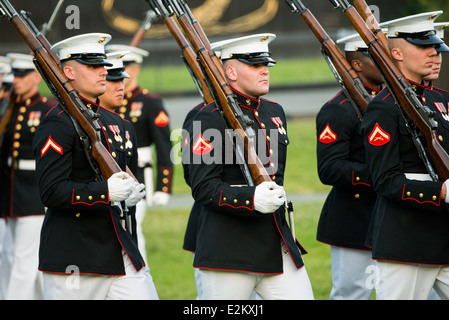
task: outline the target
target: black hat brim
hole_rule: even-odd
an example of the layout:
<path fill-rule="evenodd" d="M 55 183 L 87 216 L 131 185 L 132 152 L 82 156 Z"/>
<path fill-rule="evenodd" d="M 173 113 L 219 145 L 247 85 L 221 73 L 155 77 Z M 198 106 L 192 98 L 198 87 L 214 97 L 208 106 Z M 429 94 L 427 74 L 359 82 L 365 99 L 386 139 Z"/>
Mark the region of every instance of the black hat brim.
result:
<path fill-rule="evenodd" d="M 92 58 L 90 59 L 73 59 L 76 61 L 82 64 L 88 65 L 107 66 L 113 66 L 113 64 L 108 61 L 104 59 L 100 58 L 94 59 L 96 58 Z"/>
<path fill-rule="evenodd" d="M 12 69 L 12 72 L 15 77 L 22 77 L 27 75 L 36 70 L 34 69 Z"/>

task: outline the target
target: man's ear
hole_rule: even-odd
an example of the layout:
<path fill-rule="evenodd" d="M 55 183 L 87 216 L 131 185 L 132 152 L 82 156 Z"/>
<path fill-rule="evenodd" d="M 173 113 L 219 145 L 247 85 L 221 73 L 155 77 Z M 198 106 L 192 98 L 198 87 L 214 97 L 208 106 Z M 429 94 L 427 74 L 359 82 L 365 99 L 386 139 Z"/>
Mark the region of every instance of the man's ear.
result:
<path fill-rule="evenodd" d="M 402 50 L 399 48 L 396 47 L 391 49 L 391 55 L 394 60 L 398 61 L 402 61 L 403 59 Z"/>
<path fill-rule="evenodd" d="M 75 79 L 74 72 L 74 68 L 68 65 L 64 65 L 66 66 L 63 66 L 63 71 L 66 76 L 69 80 L 73 80 Z"/>
<path fill-rule="evenodd" d="M 235 67 L 233 65 L 229 64 L 228 64 L 225 69 L 226 75 L 229 80 L 234 81 L 237 79 L 237 71 Z"/>
<path fill-rule="evenodd" d="M 352 60 L 351 63 L 352 67 L 355 71 L 360 72 L 362 71 L 362 62 L 360 60 L 356 59 Z"/>

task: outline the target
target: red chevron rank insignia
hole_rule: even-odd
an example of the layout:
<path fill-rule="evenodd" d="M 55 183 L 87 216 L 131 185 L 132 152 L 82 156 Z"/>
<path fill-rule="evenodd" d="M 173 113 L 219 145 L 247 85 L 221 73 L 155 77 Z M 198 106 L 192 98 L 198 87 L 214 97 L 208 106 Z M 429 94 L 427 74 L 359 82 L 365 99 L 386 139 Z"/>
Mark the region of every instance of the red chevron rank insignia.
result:
<path fill-rule="evenodd" d="M 390 135 L 381 128 L 377 122 L 373 130 L 369 136 L 369 143 L 374 146 L 381 146 L 389 142 L 390 140 Z"/>
<path fill-rule="evenodd" d="M 196 141 L 193 145 L 192 148 L 192 152 L 198 155 L 204 155 L 212 151 L 213 149 L 213 145 L 209 142 L 203 138 L 201 132 Z"/>
<path fill-rule="evenodd" d="M 319 141 L 326 144 L 331 143 L 337 140 L 337 136 L 331 129 L 328 123 L 325 128 L 321 133 L 319 136 Z"/>
<path fill-rule="evenodd" d="M 169 118 L 167 115 L 164 111 L 160 111 L 160 112 L 156 118 L 154 120 L 155 125 L 159 127 L 164 127 L 168 125 L 170 121 L 169 122 Z"/>
<path fill-rule="evenodd" d="M 62 155 L 63 153 L 63 148 L 60 146 L 55 142 L 54 141 L 50 135 L 49 137 L 43 148 L 41 150 L 41 157 L 43 157 L 47 151 L 51 148 Z"/>

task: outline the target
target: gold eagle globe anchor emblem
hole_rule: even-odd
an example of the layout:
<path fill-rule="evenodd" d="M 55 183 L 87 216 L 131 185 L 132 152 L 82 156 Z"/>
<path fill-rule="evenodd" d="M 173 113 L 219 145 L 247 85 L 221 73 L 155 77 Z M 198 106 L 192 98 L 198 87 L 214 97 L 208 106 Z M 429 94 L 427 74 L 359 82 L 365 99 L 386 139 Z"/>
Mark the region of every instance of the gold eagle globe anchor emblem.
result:
<path fill-rule="evenodd" d="M 208 36 L 230 34 L 248 32 L 256 29 L 266 24 L 274 18 L 279 8 L 279 0 L 263 0 L 261 6 L 250 12 L 238 17 L 234 17 L 227 21 L 222 19 L 227 9 L 230 7 L 232 0 L 205 0 L 202 4 L 192 9 L 192 12 L 196 19 L 200 22 L 202 27 Z M 102 0 L 101 6 L 103 15 L 107 23 L 114 29 L 125 34 L 134 34 L 138 29 L 141 22 L 138 18 L 131 17 L 121 12 L 114 7 L 115 0 Z M 171 35 L 164 24 L 155 24 L 145 34 L 145 38 L 164 38 Z M 242 0 L 233 0 L 237 2 Z"/>

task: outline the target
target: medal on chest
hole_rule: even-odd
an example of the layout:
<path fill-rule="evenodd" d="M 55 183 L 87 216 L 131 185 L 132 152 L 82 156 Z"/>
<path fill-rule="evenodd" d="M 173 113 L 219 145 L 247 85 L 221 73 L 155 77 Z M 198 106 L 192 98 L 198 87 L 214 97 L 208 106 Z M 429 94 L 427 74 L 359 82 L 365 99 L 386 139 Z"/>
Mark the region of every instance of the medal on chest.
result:
<path fill-rule="evenodd" d="M 114 139 L 118 142 L 123 142 L 123 138 L 120 135 L 120 130 L 118 126 L 119 125 L 110 125 L 108 126 L 110 130 L 114 135 Z"/>

